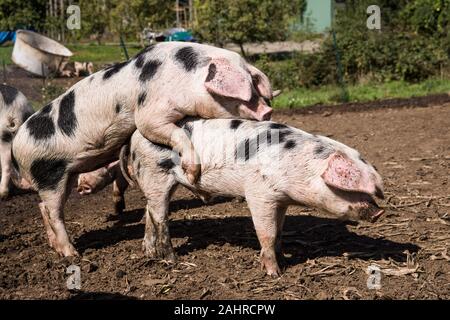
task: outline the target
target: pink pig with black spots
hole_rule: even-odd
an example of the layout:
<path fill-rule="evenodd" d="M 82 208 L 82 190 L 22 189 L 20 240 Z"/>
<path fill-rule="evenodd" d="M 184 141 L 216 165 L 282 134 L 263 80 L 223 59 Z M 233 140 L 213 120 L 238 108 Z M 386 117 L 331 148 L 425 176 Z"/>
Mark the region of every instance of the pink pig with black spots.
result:
<path fill-rule="evenodd" d="M 145 237 L 143 243 L 143 250 L 149 257 L 174 260 L 175 256 L 170 239 L 168 215 L 169 203 L 172 192 L 177 185 L 182 185 L 206 200 L 216 196 L 244 197 L 249 207 L 261 248 L 261 263 L 269 275 L 276 276 L 280 274 L 277 258 L 281 255 L 281 237 L 287 208 L 291 205 L 300 204 L 320 208 L 334 214 L 338 217 L 375 222 L 385 212 L 377 204 L 373 198 L 384 198 L 382 178 L 373 166 L 364 160 L 358 151 L 329 138 L 310 134 L 296 128 L 277 123 L 219 119 L 209 120 L 185 120 L 181 126 L 188 134 L 202 162 L 202 174 L 197 184 L 191 184 L 185 176 L 175 153 L 168 148 L 149 142 L 137 130 L 131 138 L 129 154 L 122 153 L 121 162 L 112 164 L 117 167 L 109 170 L 117 173 L 120 166 L 127 181 L 136 181 L 147 198 Z M 99 171 L 82 175 L 80 179 L 91 184 L 88 188 L 92 190 L 104 185 L 104 178 Z"/>

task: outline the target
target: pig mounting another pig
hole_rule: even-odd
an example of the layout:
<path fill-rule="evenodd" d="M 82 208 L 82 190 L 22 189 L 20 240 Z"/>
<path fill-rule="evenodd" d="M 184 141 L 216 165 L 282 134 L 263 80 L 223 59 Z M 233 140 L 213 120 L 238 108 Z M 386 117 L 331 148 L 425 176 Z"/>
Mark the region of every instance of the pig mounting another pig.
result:
<path fill-rule="evenodd" d="M 181 154 L 181 166 L 191 184 L 199 178 L 201 167 L 193 145 L 185 133 L 175 123 L 187 116 L 199 116 L 205 118 L 245 118 L 263 120 L 270 119 L 272 110 L 269 106 L 273 93 L 267 76 L 233 52 L 211 46 L 191 43 L 168 42 L 150 46 L 130 60 L 104 69 L 78 82 L 65 93 L 54 100 L 30 117 L 18 131 L 13 143 L 13 154 L 20 172 L 38 192 L 41 199 L 40 207 L 50 246 L 63 256 L 78 255 L 71 242 L 64 226 L 63 208 L 79 173 L 95 170 L 117 159 L 122 145 L 127 142 L 137 128 L 145 138 L 156 143 L 168 145 Z"/>
<path fill-rule="evenodd" d="M 149 257 L 171 260 L 175 258 L 169 234 L 168 215 L 170 196 L 175 187 L 180 184 L 201 196 L 224 196 L 245 197 L 249 207 L 261 248 L 261 263 L 269 275 L 278 275 L 280 271 L 276 256 L 281 254 L 281 237 L 286 210 L 290 204 L 300 204 L 321 208 L 342 218 L 359 219 L 374 222 L 385 212 L 374 202 L 374 197 L 384 198 L 382 179 L 373 166 L 366 162 L 357 151 L 341 143 L 325 137 L 309 134 L 301 130 L 278 123 L 220 119 L 212 120 L 185 120 L 182 126 L 190 138 L 199 155 L 202 166 L 202 174 L 197 184 L 191 184 L 183 173 L 176 154 L 168 148 L 148 141 L 137 130 L 132 136 L 128 156 L 121 156 L 121 166 L 127 180 L 134 179 L 147 198 L 145 236 L 142 247 Z M 90 181 L 89 190 L 97 190 L 105 185 L 101 174 L 92 172 L 82 175 L 82 181 Z M 116 162 L 108 169 L 116 173 L 120 164 Z"/>
<path fill-rule="evenodd" d="M 0 84 L 0 164 L 1 170 L 0 193 L 0 199 L 6 198 L 10 191 L 10 184 L 11 180 L 17 187 L 25 188 L 29 187 L 25 181 L 19 179 L 18 172 L 14 169 L 12 164 L 11 149 L 12 141 L 18 129 L 34 112 L 26 97 L 19 91 L 15 88 L 6 85 Z"/>

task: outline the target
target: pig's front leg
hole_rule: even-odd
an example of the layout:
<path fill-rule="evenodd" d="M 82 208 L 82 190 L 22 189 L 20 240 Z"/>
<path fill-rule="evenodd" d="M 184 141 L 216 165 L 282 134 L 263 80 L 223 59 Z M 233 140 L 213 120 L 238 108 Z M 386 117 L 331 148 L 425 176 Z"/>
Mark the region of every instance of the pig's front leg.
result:
<path fill-rule="evenodd" d="M 168 211 L 169 201 L 156 201 L 149 199 L 147 203 L 145 215 L 146 219 L 145 235 L 143 243 L 143 247 L 145 254 L 149 257 L 159 259 L 164 259 L 171 262 L 175 262 L 176 258 L 171 242 L 169 231 L 168 216 Z"/>
<path fill-rule="evenodd" d="M 0 141 L 0 162 L 1 170 L 0 193 L 0 199 L 3 199 L 7 197 L 9 193 L 9 185 L 11 177 L 11 148 L 10 144 L 5 144 Z"/>
<path fill-rule="evenodd" d="M 265 200 L 261 195 L 247 195 L 246 198 L 251 213 L 257 236 L 261 246 L 261 252 L 260 256 L 261 266 L 266 271 L 269 276 L 275 277 L 279 276 L 281 272 L 277 260 L 276 251 L 278 232 L 279 228 L 278 215 L 279 210 L 276 203 Z"/>
<path fill-rule="evenodd" d="M 191 184 L 195 184 L 200 174 L 201 168 L 199 158 L 195 151 L 192 143 L 184 130 L 174 124 L 186 115 L 175 111 L 166 116 L 152 113 L 146 113 L 138 111 L 135 116 L 137 128 L 144 137 L 152 142 L 167 145 L 171 147 L 177 152 L 181 153 L 181 165 L 186 174 L 188 180 Z"/>

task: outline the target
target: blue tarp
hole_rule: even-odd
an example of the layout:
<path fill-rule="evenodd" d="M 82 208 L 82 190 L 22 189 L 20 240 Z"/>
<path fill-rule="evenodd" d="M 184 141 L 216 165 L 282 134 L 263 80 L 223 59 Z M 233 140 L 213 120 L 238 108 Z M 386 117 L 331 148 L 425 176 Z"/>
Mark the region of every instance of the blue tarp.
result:
<path fill-rule="evenodd" d="M 16 33 L 13 31 L 0 31 L 0 45 L 8 41 L 10 41 L 14 42 L 16 37 Z"/>

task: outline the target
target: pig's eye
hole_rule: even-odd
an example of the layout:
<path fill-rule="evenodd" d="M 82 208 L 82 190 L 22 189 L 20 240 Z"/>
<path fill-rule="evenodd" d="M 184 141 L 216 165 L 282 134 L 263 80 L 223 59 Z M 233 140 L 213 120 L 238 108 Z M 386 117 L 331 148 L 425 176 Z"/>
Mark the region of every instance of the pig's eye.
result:
<path fill-rule="evenodd" d="M 273 106 L 272 105 L 272 103 L 270 99 L 266 98 L 264 98 L 264 100 L 269 107 Z"/>
<path fill-rule="evenodd" d="M 16 128 L 16 124 L 14 120 L 10 119 L 8 124 L 8 128 L 11 130 L 14 130 Z"/>

